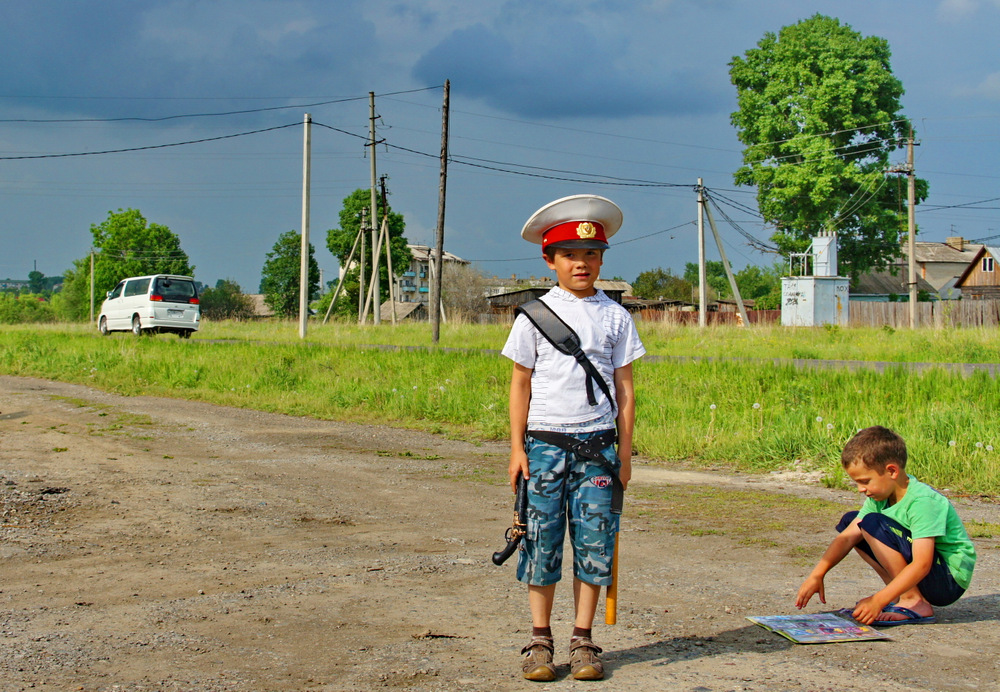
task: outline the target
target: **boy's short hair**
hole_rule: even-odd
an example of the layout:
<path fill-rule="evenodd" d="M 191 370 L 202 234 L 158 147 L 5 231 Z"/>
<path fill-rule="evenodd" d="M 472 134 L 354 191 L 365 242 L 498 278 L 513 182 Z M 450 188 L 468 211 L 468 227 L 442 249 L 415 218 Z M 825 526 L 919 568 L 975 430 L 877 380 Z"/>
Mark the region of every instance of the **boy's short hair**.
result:
<path fill-rule="evenodd" d="M 901 469 L 905 469 L 907 458 L 906 444 L 902 437 L 893 431 L 883 426 L 871 426 L 860 431 L 852 437 L 845 446 L 842 452 L 841 459 L 842 465 L 845 469 L 855 463 L 863 464 L 866 468 L 884 473 L 888 463 L 896 463 Z"/>
<path fill-rule="evenodd" d="M 550 262 L 554 260 L 556 253 L 560 248 L 565 249 L 575 247 L 567 244 L 555 244 L 546 246 L 543 249 L 543 254 Z M 607 248 L 592 248 L 597 249 L 601 252 L 602 256 L 606 249 Z"/>

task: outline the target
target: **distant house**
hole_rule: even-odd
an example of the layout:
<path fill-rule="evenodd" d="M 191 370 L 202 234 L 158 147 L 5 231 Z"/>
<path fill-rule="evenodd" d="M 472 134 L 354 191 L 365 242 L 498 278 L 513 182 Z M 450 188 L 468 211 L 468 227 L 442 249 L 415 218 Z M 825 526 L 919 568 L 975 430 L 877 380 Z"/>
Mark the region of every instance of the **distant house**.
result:
<path fill-rule="evenodd" d="M 529 287 L 498 293 L 487 297 L 493 314 L 513 314 L 514 308 L 542 296 L 550 290 L 553 284 L 549 281 L 546 285 Z M 622 305 L 625 294 L 631 293 L 631 287 L 627 282 L 598 279 L 595 284 L 595 288 L 602 290 L 613 300 Z"/>
<path fill-rule="evenodd" d="M 251 299 L 252 309 L 251 319 L 258 319 L 274 317 L 275 314 L 273 310 L 265 301 L 265 296 L 262 294 L 247 294 L 247 298 Z"/>
<path fill-rule="evenodd" d="M 409 267 L 402 272 L 396 271 L 398 276 L 396 290 L 396 301 L 402 303 L 429 303 L 432 272 L 431 266 L 435 249 L 425 245 L 408 245 L 413 258 Z M 451 253 L 445 251 L 442 258 L 445 263 L 453 263 L 467 265 L 471 263 Z"/>
<path fill-rule="evenodd" d="M 905 301 L 909 300 L 908 275 L 905 268 L 897 268 L 897 274 L 893 275 L 890 270 L 873 271 L 859 276 L 851 286 L 849 296 L 851 301 L 888 302 L 895 299 Z M 937 292 L 930 283 L 918 275 L 916 279 L 918 293 L 922 292 L 936 296 Z"/>
<path fill-rule="evenodd" d="M 404 302 L 396 301 L 395 303 L 387 300 L 380 307 L 380 319 L 383 324 L 391 323 L 394 319 L 397 321 L 407 320 L 416 321 L 427 321 L 429 318 L 428 303 L 422 302 Z"/>
<path fill-rule="evenodd" d="M 915 262 L 917 275 L 931 285 L 933 291 L 942 299 L 960 298 L 961 294 L 954 289 L 957 280 L 983 246 L 978 244 L 968 244 L 962 236 L 948 237 L 944 243 L 921 241 L 915 241 Z M 902 276 L 907 276 L 908 268 L 908 248 L 904 245 L 902 258 L 895 263 Z"/>
<path fill-rule="evenodd" d="M 955 285 L 962 291 L 963 297 L 971 299 L 1000 299 L 1000 247 L 992 246 L 982 246 L 959 277 Z"/>

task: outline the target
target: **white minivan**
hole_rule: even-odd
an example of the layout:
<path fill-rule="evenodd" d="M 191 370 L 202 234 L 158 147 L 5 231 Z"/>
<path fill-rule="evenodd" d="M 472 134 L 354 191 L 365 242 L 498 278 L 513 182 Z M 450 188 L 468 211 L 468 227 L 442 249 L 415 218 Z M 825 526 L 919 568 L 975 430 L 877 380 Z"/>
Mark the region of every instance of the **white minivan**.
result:
<path fill-rule="evenodd" d="M 113 331 L 131 331 L 135 334 L 170 332 L 176 333 L 182 338 L 189 338 L 192 332 L 197 331 L 200 319 L 200 309 L 197 287 L 192 277 L 159 274 L 124 279 L 109 293 L 101 308 L 98 323 L 100 333 L 107 335 Z"/>

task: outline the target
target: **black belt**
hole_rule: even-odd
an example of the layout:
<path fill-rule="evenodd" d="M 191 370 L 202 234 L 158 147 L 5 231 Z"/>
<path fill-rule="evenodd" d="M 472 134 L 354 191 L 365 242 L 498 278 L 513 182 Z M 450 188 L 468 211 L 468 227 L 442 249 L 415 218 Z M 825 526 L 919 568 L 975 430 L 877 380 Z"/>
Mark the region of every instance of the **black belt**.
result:
<path fill-rule="evenodd" d="M 538 431 L 528 430 L 527 435 L 541 442 L 559 447 L 567 451 L 572 452 L 583 458 L 599 462 L 606 467 L 613 477 L 613 484 L 611 512 L 615 514 L 622 514 L 624 495 L 624 488 L 616 470 L 611 466 L 608 460 L 601 452 L 608 447 L 614 445 L 617 440 L 616 430 L 609 429 L 587 439 L 581 439 L 569 434 L 547 431 Z"/>

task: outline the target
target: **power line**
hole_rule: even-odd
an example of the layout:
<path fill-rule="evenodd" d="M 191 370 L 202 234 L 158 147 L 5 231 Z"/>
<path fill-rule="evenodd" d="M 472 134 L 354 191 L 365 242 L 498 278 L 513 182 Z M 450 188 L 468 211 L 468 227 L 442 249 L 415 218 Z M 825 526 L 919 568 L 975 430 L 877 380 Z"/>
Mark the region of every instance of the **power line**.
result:
<path fill-rule="evenodd" d="M 221 140 L 229 139 L 300 126 L 301 122 L 294 123 L 251 131 L 208 138 L 171 143 L 119 149 L 84 152 L 32 155 L 6 156 L 0 156 L 0 160 L 26 160 L 92 156 L 150 150 L 182 146 Z"/>
<path fill-rule="evenodd" d="M 228 111 L 178 114 L 168 116 L 152 117 L 127 116 L 111 118 L 42 119 L 0 119 L 0 123 L 99 123 L 122 122 L 159 122 L 180 119 L 229 116 L 270 112 L 283 110 L 311 108 L 335 104 L 366 100 L 368 96 L 360 97 L 347 97 L 309 103 Z M 443 88 L 440 85 L 390 93 L 384 95 L 392 95 L 412 93 Z M 78 97 L 82 98 L 100 98 L 98 97 Z"/>

